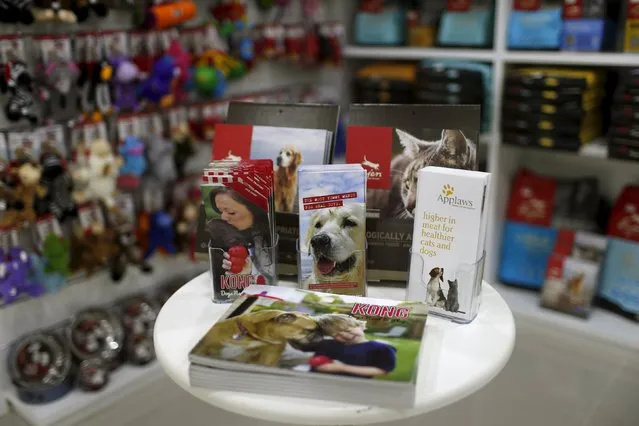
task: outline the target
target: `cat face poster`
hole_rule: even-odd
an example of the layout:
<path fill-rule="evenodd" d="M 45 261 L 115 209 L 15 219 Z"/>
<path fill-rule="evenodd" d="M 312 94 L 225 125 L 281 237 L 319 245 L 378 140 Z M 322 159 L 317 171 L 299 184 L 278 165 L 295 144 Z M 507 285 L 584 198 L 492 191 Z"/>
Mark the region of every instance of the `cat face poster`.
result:
<path fill-rule="evenodd" d="M 365 105 L 350 105 L 349 114 L 349 126 L 346 132 L 346 162 L 362 164 L 367 172 L 367 276 L 369 280 L 386 280 L 407 281 L 408 275 L 413 226 L 413 215 L 416 204 L 417 170 L 427 166 L 434 166 L 473 170 L 478 170 L 478 145 L 481 117 L 481 111 L 479 105 Z"/>
<path fill-rule="evenodd" d="M 412 220 L 416 202 L 417 176 L 419 170 L 428 166 L 445 167 L 468 170 L 477 170 L 476 142 L 477 134 L 466 134 L 460 129 L 426 129 L 412 133 L 400 128 L 364 126 L 349 126 L 347 133 L 346 163 L 361 163 L 367 172 L 368 196 L 367 208 L 371 214 L 382 219 L 407 219 Z"/>

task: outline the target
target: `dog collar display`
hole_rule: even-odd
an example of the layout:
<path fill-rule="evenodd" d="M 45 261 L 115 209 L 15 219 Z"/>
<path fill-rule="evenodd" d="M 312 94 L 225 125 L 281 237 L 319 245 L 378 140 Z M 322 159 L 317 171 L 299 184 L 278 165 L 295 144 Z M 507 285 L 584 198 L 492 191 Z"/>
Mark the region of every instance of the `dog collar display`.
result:
<path fill-rule="evenodd" d="M 52 333 L 42 332 L 28 335 L 16 343 L 9 357 L 9 370 L 11 378 L 17 389 L 19 398 L 26 403 L 33 404 L 47 403 L 58 399 L 67 394 L 72 388 L 73 383 L 71 372 L 71 355 L 68 348 L 58 336 Z"/>
<path fill-rule="evenodd" d="M 78 359 L 83 360 L 98 358 L 108 363 L 115 364 L 122 350 L 123 346 L 124 335 L 122 327 L 118 319 L 106 310 L 97 308 L 92 308 L 79 312 L 73 320 L 67 331 L 67 335 L 71 351 Z"/>
<path fill-rule="evenodd" d="M 95 392 L 104 388 L 109 383 L 109 371 L 103 360 L 97 359 L 84 360 L 81 363 L 78 370 L 78 387 L 86 392 Z"/>

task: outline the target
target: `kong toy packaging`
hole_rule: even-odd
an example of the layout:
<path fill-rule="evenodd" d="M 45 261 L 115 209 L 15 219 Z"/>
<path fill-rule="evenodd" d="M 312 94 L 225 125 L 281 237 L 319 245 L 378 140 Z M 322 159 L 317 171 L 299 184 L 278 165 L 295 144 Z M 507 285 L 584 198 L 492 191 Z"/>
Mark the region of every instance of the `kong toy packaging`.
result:
<path fill-rule="evenodd" d="M 425 347 L 423 343 L 428 307 L 423 303 L 336 295 L 282 287 L 264 286 L 250 286 L 242 294 L 202 337 L 190 352 L 189 378 L 191 386 L 220 391 L 259 393 L 267 391 L 269 395 L 316 399 L 400 409 L 414 407 L 419 372 L 424 366 L 419 365 Z M 336 334 L 352 336 L 346 339 L 333 339 Z M 263 344 L 279 338 L 282 343 Z"/>
<path fill-rule="evenodd" d="M 352 105 L 349 111 L 349 123 L 345 158 L 347 163 L 361 164 L 367 172 L 367 264 L 369 280 L 407 281 L 410 257 L 409 252 L 412 245 L 413 225 L 417 196 L 417 177 L 420 169 L 431 166 L 470 170 L 477 170 L 477 143 L 480 127 L 481 115 L 479 106 L 429 105 Z"/>
<path fill-rule="evenodd" d="M 408 287 L 408 300 L 417 300 L 426 301 L 431 313 L 451 318 L 461 322 L 471 322 L 478 312 L 481 292 L 486 233 L 488 218 L 486 203 L 489 188 L 490 174 L 481 172 L 433 167 L 425 167 L 418 172 L 417 197 L 412 244 L 410 271 Z"/>
<path fill-rule="evenodd" d="M 229 161 L 214 162 L 204 169 L 201 180 L 202 206 L 200 213 L 201 217 L 197 233 L 198 246 L 208 247 L 213 290 L 213 301 L 218 302 L 227 302 L 235 299 L 243 289 L 253 284 L 275 284 L 277 279 L 276 272 L 276 257 L 277 237 L 274 230 L 273 185 L 273 163 L 269 160 L 239 162 Z"/>

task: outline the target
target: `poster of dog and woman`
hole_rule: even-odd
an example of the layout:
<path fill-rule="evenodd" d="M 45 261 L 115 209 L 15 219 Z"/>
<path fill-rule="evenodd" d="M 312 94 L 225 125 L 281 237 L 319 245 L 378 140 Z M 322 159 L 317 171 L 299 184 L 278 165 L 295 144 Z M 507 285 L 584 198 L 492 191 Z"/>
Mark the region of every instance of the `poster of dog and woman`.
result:
<path fill-rule="evenodd" d="M 220 362 L 235 362 L 237 369 L 242 369 L 237 364 L 246 364 L 264 367 L 291 370 L 300 374 L 309 373 L 329 374 L 355 378 L 411 382 L 415 380 L 420 348 L 427 315 L 426 306 L 409 302 L 379 301 L 380 305 L 394 306 L 405 309 L 410 313 L 402 318 L 396 318 L 352 314 L 357 303 L 375 303 L 374 299 L 332 295 L 282 287 L 261 287 L 269 290 L 253 293 L 250 288 L 232 304 L 227 312 L 203 337 L 192 350 L 190 356 L 191 362 L 212 367 L 221 367 Z"/>

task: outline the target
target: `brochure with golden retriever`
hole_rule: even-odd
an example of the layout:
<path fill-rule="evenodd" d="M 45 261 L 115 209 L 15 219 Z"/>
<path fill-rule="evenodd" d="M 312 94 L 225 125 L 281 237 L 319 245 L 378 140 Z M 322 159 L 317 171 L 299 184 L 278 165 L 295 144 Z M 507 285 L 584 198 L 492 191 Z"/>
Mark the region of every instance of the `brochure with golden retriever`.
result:
<path fill-rule="evenodd" d="M 424 303 L 336 295 L 291 288 L 268 286 L 252 286 L 247 288 L 228 310 L 205 334 L 189 353 L 191 386 L 213 389 L 330 400 L 404 408 L 414 406 L 414 396 L 428 310 Z"/>
<path fill-rule="evenodd" d="M 308 103 L 296 104 L 285 103 L 281 101 L 277 103 L 268 103 L 235 101 L 229 103 L 226 123 L 253 126 L 262 126 L 280 129 L 292 128 L 305 129 L 320 129 L 327 132 L 328 142 L 319 141 L 312 147 L 317 148 L 327 146 L 327 156 L 325 161 L 319 163 L 313 162 L 312 153 L 307 151 L 305 142 L 307 135 L 299 141 L 287 141 L 301 150 L 302 164 L 327 164 L 331 163 L 333 145 L 338 126 L 340 107 L 335 104 L 312 104 Z M 297 200 L 293 208 L 294 212 L 283 212 L 281 207 L 276 214 L 276 225 L 278 237 L 278 274 L 283 275 L 297 275 L 298 270 L 298 253 L 299 221 L 297 211 Z M 265 157 L 252 157 L 255 158 L 271 158 L 276 164 L 280 149 L 284 146 L 283 139 L 276 139 L 270 144 L 269 151 Z M 279 187 L 292 188 L 291 167 L 286 167 L 277 170 L 281 173 Z M 288 193 L 284 192 L 283 196 L 290 203 L 290 189 Z M 217 144 L 218 134 L 213 144 Z M 283 198 L 280 203 L 285 204 Z M 237 155 L 233 150 L 232 155 Z M 228 155 L 227 151 L 222 155 Z"/>
<path fill-rule="evenodd" d="M 202 207 L 205 219 L 198 228 L 196 239 L 199 244 L 207 247 L 209 255 L 214 301 L 223 302 L 234 300 L 243 289 L 253 284 L 267 284 L 276 282 L 276 239 L 274 227 L 272 163 L 269 159 L 256 161 L 236 162 L 228 161 L 214 162 L 204 169 L 201 179 Z"/>
<path fill-rule="evenodd" d="M 470 170 L 478 170 L 477 152 L 481 117 L 479 106 L 423 105 L 352 105 L 349 112 L 345 158 L 347 163 L 361 164 L 367 172 L 367 211 L 368 271 L 370 280 L 407 280 L 413 224 L 417 195 L 417 172 L 424 167 L 431 166 Z"/>
<path fill-rule="evenodd" d="M 357 164 L 340 164 L 342 165 L 304 166 L 299 171 L 299 212 L 300 227 L 299 250 L 299 271 L 298 276 L 302 288 L 333 293 L 366 296 L 366 174 L 364 168 Z"/>
<path fill-rule="evenodd" d="M 271 159 L 274 165 L 275 205 L 275 211 L 282 213 L 297 213 L 297 190 L 298 168 L 303 165 L 320 165 L 329 162 L 332 133 L 321 129 L 311 129 L 224 124 L 218 124 L 216 128 L 216 134 L 213 146 L 213 159 L 238 161 L 249 159 Z"/>

